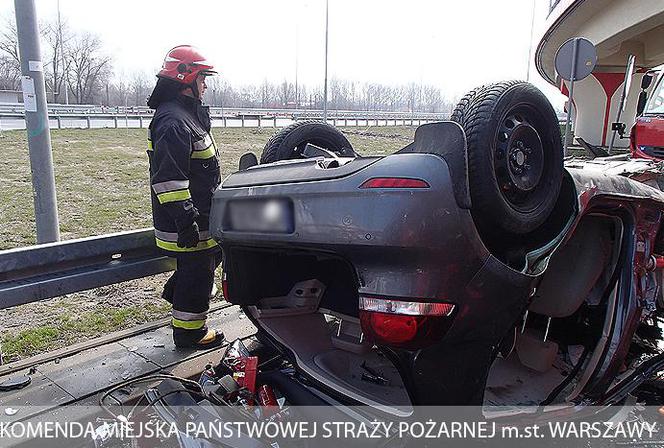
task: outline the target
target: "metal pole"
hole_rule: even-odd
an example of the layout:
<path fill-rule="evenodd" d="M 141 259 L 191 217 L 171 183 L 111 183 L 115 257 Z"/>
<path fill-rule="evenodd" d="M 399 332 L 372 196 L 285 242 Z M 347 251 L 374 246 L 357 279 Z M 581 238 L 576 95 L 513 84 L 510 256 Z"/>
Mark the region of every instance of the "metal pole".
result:
<path fill-rule="evenodd" d="M 52 160 L 52 154 L 43 69 L 41 58 L 37 21 L 34 0 L 15 0 L 15 12 L 20 56 L 21 62 L 22 82 L 25 110 L 25 116 L 32 176 L 36 226 L 38 243 L 54 242 L 59 240 L 59 230 L 55 184 Z"/>
<path fill-rule="evenodd" d="M 579 43 L 579 39 L 577 37 L 574 41 L 574 44 L 572 54 L 572 66 L 570 80 L 568 107 L 565 130 L 564 143 L 564 156 L 567 156 L 568 152 L 568 148 L 569 132 L 571 121 L 571 116 L 573 104 L 573 93 L 574 83 L 577 72 L 577 55 Z"/>
<path fill-rule="evenodd" d="M 296 44 L 295 67 L 295 110 L 299 109 L 299 91 L 298 76 L 299 66 L 298 68 L 299 60 L 299 16 L 296 25 Z"/>
<path fill-rule="evenodd" d="M 328 32 L 329 0 L 326 0 L 326 12 L 325 35 L 325 66 L 324 89 L 324 109 L 323 116 L 324 122 L 327 122 L 327 104 L 328 82 Z"/>
<path fill-rule="evenodd" d="M 536 0 L 533 0 L 533 4 L 531 22 L 530 36 L 527 68 L 526 81 L 529 82 L 530 80 L 531 58 L 532 58 L 532 43 L 534 31 L 535 16 L 536 6 Z"/>
<path fill-rule="evenodd" d="M 69 105 L 68 85 L 65 73 L 65 67 L 64 48 L 62 34 L 62 28 L 60 10 L 60 0 L 58 0 L 57 4 L 58 16 L 58 30 L 60 45 L 61 56 L 63 80 L 65 89 L 65 104 Z"/>

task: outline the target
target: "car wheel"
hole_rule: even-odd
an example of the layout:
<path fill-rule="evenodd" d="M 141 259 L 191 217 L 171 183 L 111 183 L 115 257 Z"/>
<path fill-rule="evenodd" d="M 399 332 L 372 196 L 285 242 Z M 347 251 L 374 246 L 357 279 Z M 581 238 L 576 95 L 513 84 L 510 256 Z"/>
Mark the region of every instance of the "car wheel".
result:
<path fill-rule="evenodd" d="M 563 171 L 563 152 L 557 116 L 546 96 L 530 83 L 516 81 L 508 81 L 482 87 L 464 97 L 455 110 L 456 118 L 465 131 L 467 142 L 470 187 L 473 216 L 480 230 L 490 233 L 524 234 L 533 231 L 547 220 L 555 205 L 561 187 Z"/>
<path fill-rule="evenodd" d="M 451 115 L 450 120 L 458 123 L 463 127 L 467 113 L 468 108 L 480 93 L 487 87 L 485 84 L 470 91 L 463 96 L 458 102 L 453 111 Z"/>
<path fill-rule="evenodd" d="M 309 143 L 333 152 L 340 156 L 352 157 L 356 155 L 352 148 L 352 146 L 345 136 L 335 127 L 323 122 L 315 121 L 303 121 L 292 124 L 280 131 L 271 138 L 264 147 L 260 160 L 261 163 L 268 163 L 283 160 L 300 158 L 306 144 Z"/>

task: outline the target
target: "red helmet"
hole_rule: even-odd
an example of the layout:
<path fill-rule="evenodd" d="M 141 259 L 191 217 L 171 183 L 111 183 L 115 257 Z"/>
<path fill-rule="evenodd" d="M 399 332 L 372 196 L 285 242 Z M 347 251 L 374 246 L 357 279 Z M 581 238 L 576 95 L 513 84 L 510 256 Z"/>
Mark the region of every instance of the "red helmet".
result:
<path fill-rule="evenodd" d="M 161 69 L 157 76 L 172 79 L 183 84 L 193 84 L 199 74 L 206 75 L 210 75 L 217 74 L 214 68 L 196 48 L 188 45 L 182 45 L 174 48 L 169 51 L 165 58 Z"/>

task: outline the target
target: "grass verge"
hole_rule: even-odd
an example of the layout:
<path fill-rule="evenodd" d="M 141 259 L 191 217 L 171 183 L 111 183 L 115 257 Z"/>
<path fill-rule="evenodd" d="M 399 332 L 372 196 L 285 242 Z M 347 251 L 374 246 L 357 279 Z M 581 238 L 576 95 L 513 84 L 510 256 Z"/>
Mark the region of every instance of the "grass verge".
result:
<path fill-rule="evenodd" d="M 150 304 L 132 305 L 122 308 L 114 308 L 107 306 L 101 306 L 92 311 L 85 312 L 81 314 L 61 314 L 56 321 L 44 326 L 22 330 L 15 334 L 6 333 L 1 339 L 4 361 L 9 362 L 73 344 L 88 339 L 143 323 L 153 321 L 165 316 L 170 309 L 170 305 L 164 302 L 163 304 Z"/>

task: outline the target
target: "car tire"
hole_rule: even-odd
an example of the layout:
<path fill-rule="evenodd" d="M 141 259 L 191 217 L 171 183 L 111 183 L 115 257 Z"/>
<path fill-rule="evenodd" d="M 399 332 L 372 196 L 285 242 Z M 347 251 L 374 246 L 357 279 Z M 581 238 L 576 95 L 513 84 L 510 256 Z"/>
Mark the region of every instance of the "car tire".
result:
<path fill-rule="evenodd" d="M 259 162 L 263 164 L 283 160 L 296 159 L 301 157 L 301 153 L 307 143 L 315 145 L 333 152 L 341 157 L 351 157 L 356 155 L 348 139 L 335 127 L 323 122 L 310 120 L 295 123 L 283 129 L 273 136 L 267 143 L 264 148 Z"/>
<path fill-rule="evenodd" d="M 464 129 L 467 141 L 469 179 L 473 217 L 480 230 L 487 234 L 525 234 L 531 232 L 544 223 L 552 212 L 561 188 L 563 172 L 563 151 L 557 116 L 549 101 L 543 93 L 531 84 L 520 81 L 508 81 L 481 87 L 465 96 L 455 108 L 455 119 Z"/>
<path fill-rule="evenodd" d="M 472 90 L 467 93 L 459 100 L 451 114 L 450 120 L 458 123 L 463 127 L 467 113 L 469 107 L 480 93 L 488 86 L 483 85 Z"/>

